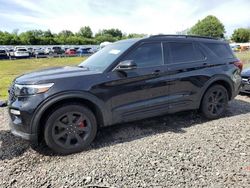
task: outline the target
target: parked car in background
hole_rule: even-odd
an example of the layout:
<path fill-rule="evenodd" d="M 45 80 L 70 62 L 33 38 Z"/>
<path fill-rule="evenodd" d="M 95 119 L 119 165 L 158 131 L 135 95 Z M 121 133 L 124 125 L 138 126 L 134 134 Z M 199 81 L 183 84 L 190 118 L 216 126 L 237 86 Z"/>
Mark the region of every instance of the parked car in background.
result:
<path fill-rule="evenodd" d="M 91 53 L 91 48 L 79 48 L 76 52 L 77 54 L 82 56 L 83 55 L 89 55 L 93 53 L 92 51 Z"/>
<path fill-rule="evenodd" d="M 52 47 L 52 53 L 55 54 L 64 54 L 65 51 L 60 47 L 58 46 L 54 47 Z"/>
<path fill-rule="evenodd" d="M 14 57 L 17 58 L 25 58 L 30 57 L 30 55 L 29 51 L 25 48 L 23 48 L 19 47 L 15 49 L 14 53 Z"/>
<path fill-rule="evenodd" d="M 35 56 L 37 57 L 41 56 L 39 57 L 47 57 L 45 51 L 41 48 L 37 49 L 36 49 L 34 53 Z"/>
<path fill-rule="evenodd" d="M 235 45 L 231 46 L 231 49 L 235 52 L 239 52 L 241 50 L 241 46 L 239 45 Z"/>
<path fill-rule="evenodd" d="M 246 69 L 244 69 L 241 74 L 242 78 L 242 85 L 240 91 L 240 92 L 250 94 L 250 68 Z"/>
<path fill-rule="evenodd" d="M 48 48 L 44 48 L 46 49 L 44 50 L 45 54 L 49 55 L 53 53 L 53 51 L 49 46 Z"/>
<path fill-rule="evenodd" d="M 28 49 L 24 46 L 15 46 L 14 49 L 14 51 L 18 49 L 26 49 L 26 50 Z"/>
<path fill-rule="evenodd" d="M 65 52 L 65 54 L 70 55 L 76 55 L 76 50 L 73 48 L 69 49 L 68 48 Z"/>
<path fill-rule="evenodd" d="M 94 140 L 98 128 L 131 121 L 187 110 L 200 110 L 206 119 L 215 119 L 221 117 L 225 112 L 228 102 L 238 94 L 241 84 L 241 76 L 242 64 L 235 56 L 226 41 L 206 37 L 162 35 L 158 35 L 140 39 L 130 39 L 116 42 L 108 45 L 88 58 L 77 67 L 62 67 L 43 70 L 19 76 L 13 82 L 9 90 L 9 108 L 11 130 L 13 134 L 37 143 L 44 139 L 46 144 L 57 153 L 67 154 L 81 151 L 85 148 Z"/>
<path fill-rule="evenodd" d="M 35 55 L 34 52 L 34 48 L 31 47 L 27 48 L 27 49 L 30 55 L 30 57 L 33 57 Z"/>
<path fill-rule="evenodd" d="M 0 49 L 0 59 L 4 59 L 8 58 L 8 57 L 7 53 L 5 49 Z"/>
<path fill-rule="evenodd" d="M 92 54 L 93 54 L 99 51 L 100 49 L 100 47 L 96 48 L 92 48 L 88 51 Z"/>
<path fill-rule="evenodd" d="M 70 48 L 67 47 L 62 47 L 62 49 L 64 52 Z"/>
<path fill-rule="evenodd" d="M 14 49 L 11 48 L 6 50 L 7 54 L 7 55 L 9 58 L 14 57 Z"/>
<path fill-rule="evenodd" d="M 102 42 L 100 45 L 100 47 L 101 49 L 108 45 L 112 44 L 112 42 L 104 41 L 106 42 Z"/>

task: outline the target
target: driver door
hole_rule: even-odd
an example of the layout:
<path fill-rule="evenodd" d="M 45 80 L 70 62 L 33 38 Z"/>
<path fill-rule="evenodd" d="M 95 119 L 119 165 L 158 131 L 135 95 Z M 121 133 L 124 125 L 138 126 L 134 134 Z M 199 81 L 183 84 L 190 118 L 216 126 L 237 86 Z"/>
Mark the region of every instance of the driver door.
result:
<path fill-rule="evenodd" d="M 136 47 L 127 55 L 121 60 L 124 61 L 128 60 L 132 61 L 136 64 L 136 68 L 129 70 L 114 70 L 112 73 L 115 78 L 112 82 L 112 86 L 110 92 L 112 96 L 111 103 L 112 108 L 113 123 L 125 122 L 127 121 L 136 120 L 161 114 L 167 112 L 167 100 L 168 86 L 166 81 L 167 77 L 167 68 L 164 64 L 163 56 L 162 51 L 162 46 L 161 42 L 153 42 L 149 43 L 142 43 Z"/>

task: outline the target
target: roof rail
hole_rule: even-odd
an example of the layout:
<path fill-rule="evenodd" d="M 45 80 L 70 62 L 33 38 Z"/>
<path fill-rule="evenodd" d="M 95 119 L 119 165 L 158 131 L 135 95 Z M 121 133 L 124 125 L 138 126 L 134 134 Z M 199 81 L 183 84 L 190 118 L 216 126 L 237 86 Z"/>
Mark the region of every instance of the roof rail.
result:
<path fill-rule="evenodd" d="M 150 38 L 166 37 L 174 37 L 189 38 L 200 38 L 209 39 L 220 40 L 217 38 L 205 36 L 193 35 L 168 35 L 160 34 L 158 35 L 151 35 Z"/>

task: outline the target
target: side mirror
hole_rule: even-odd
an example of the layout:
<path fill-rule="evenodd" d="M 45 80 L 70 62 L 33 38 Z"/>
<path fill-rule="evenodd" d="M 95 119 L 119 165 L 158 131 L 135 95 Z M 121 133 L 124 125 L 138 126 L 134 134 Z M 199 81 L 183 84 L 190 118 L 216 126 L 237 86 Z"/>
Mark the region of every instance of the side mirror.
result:
<path fill-rule="evenodd" d="M 116 66 L 115 70 L 119 71 L 123 71 L 135 69 L 137 68 L 136 62 L 135 64 L 133 60 L 126 60 L 121 62 Z"/>

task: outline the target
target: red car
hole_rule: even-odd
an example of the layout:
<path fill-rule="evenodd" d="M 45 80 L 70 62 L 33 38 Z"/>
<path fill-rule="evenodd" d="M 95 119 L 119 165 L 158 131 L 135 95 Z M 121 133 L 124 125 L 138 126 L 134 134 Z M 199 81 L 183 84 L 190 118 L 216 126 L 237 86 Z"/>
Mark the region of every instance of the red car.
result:
<path fill-rule="evenodd" d="M 65 52 L 65 54 L 70 55 L 76 55 L 76 50 L 74 49 L 67 49 Z"/>

